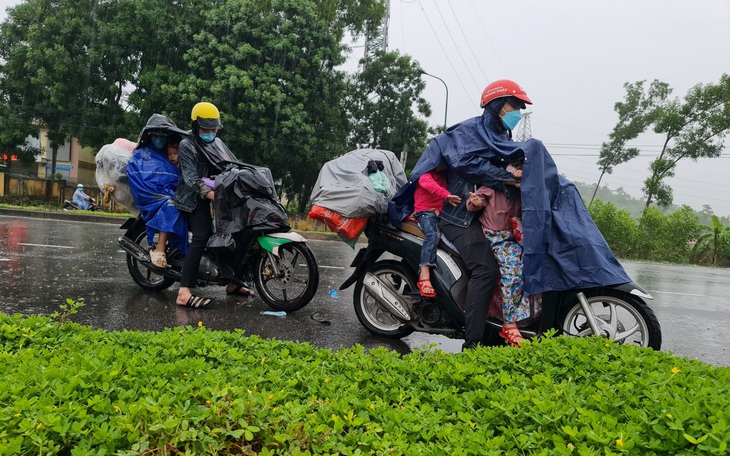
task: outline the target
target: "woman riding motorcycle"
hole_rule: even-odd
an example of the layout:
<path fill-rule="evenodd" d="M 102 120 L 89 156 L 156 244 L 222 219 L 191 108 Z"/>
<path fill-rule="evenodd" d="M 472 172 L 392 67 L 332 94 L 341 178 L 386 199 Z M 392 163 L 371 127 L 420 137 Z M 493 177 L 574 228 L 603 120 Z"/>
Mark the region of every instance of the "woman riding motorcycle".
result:
<path fill-rule="evenodd" d="M 210 178 L 224 171 L 226 163 L 238 161 L 222 140 L 216 136 L 223 126 L 220 120 L 220 112 L 216 106 L 208 102 L 200 102 L 195 105 L 191 112 L 192 135 L 183 139 L 179 146 L 180 177 L 174 200 L 175 206 L 186 215 L 192 238 L 183 266 L 181 280 L 176 303 L 181 307 L 206 308 L 214 301 L 210 298 L 197 296 L 192 293 L 197 284 L 198 268 L 208 240 L 212 234 L 211 203 L 215 197 Z M 226 271 L 227 278 L 226 293 L 230 295 L 248 296 L 254 294 L 240 283 L 234 283 L 231 271 Z"/>
<path fill-rule="evenodd" d="M 394 197 L 389 208 L 390 222 L 397 227 L 412 212 L 414 184 L 421 175 L 444 164 L 458 179 L 460 189 L 449 187 L 451 193 L 461 195 L 464 202 L 468 199 L 467 188 L 484 184 L 501 191 L 505 190 L 504 181 L 515 181 L 512 175 L 498 165 L 525 160 L 521 183 L 524 247 L 524 293 L 531 295 L 554 291 L 561 291 L 613 285 L 631 281 L 616 259 L 594 223 L 574 185 L 558 173 L 556 166 L 542 142 L 532 139 L 526 142 L 514 142 L 511 137 L 511 130 L 517 123 L 519 110 L 506 111 L 505 106 L 510 100 L 520 107 L 531 103 L 524 90 L 514 81 L 500 80 L 488 85 L 482 93 L 481 105 L 484 109 L 483 114 L 453 126 L 433 139 L 415 166 L 408 182 Z M 452 223 L 470 226 L 469 220 L 461 217 L 467 210 L 459 207 L 442 212 L 442 217 L 450 218 Z M 480 327 L 486 309 L 481 309 L 472 320 Z M 474 344 L 476 340 L 467 340 L 464 347 Z"/>

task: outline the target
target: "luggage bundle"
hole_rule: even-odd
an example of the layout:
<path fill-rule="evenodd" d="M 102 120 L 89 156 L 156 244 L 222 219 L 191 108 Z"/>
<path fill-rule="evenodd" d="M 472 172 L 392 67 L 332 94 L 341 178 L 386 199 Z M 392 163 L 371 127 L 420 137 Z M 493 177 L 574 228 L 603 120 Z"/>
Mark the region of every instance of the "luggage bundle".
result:
<path fill-rule="evenodd" d="M 112 144 L 108 144 L 102 147 L 96 155 L 95 159 L 96 165 L 96 180 L 99 187 L 104 194 L 103 201 L 108 204 L 110 198 L 115 201 L 126 209 L 135 217 L 139 216 L 139 211 L 134 202 L 127 179 L 126 168 L 136 146 L 136 143 L 123 138 L 118 138 Z"/>
<path fill-rule="evenodd" d="M 364 229 L 368 218 L 376 214 L 386 214 L 388 202 L 399 188 L 407 182 L 402 166 L 393 152 L 377 149 L 358 149 L 325 163 L 314 186 L 310 200 L 312 207 L 309 213 L 309 217 L 324 223 L 344 241 L 353 247 L 357 239 Z"/>

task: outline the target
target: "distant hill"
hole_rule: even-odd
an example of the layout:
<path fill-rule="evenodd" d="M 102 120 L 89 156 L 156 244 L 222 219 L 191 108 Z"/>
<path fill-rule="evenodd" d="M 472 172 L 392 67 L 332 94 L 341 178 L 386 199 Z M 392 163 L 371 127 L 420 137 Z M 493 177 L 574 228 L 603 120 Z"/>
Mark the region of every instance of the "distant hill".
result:
<path fill-rule="evenodd" d="M 595 198 L 606 202 L 610 202 L 620 210 L 624 210 L 630 214 L 634 219 L 639 219 L 644 211 L 645 200 L 634 198 L 624 191 L 622 187 L 614 190 L 602 185 L 598 190 Z M 581 196 L 587 205 L 590 201 L 595 188 L 595 184 L 587 184 L 580 182 L 573 181 Z M 699 223 L 703 225 L 711 225 L 710 217 L 711 213 L 697 211 L 697 208 L 692 208 L 699 218 Z M 674 204 L 664 208 L 658 208 L 663 215 L 667 215 L 675 212 L 682 207 Z M 726 226 L 730 225 L 730 217 L 719 217 L 721 222 Z"/>

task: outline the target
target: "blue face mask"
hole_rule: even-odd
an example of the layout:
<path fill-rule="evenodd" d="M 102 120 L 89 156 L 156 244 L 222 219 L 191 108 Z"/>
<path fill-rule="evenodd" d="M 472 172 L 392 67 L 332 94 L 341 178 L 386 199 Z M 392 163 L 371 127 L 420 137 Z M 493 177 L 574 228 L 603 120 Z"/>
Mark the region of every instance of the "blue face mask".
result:
<path fill-rule="evenodd" d="M 510 131 L 514 129 L 521 119 L 521 115 L 519 110 L 507 112 L 502 118 L 503 125 Z"/>
<path fill-rule="evenodd" d="M 151 141 L 154 147 L 159 150 L 163 150 L 167 145 L 168 143 L 168 139 L 167 137 L 159 136 L 151 136 Z"/>
<path fill-rule="evenodd" d="M 216 137 L 216 133 L 200 133 L 199 136 L 202 141 L 206 143 L 210 143 L 213 142 Z"/>

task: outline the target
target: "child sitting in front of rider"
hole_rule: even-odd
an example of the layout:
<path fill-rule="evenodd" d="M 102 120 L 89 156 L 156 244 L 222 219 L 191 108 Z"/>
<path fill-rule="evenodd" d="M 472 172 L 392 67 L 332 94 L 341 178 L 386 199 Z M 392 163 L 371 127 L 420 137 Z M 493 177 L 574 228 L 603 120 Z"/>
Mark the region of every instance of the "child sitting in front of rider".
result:
<path fill-rule="evenodd" d="M 173 206 L 172 202 L 179 179 L 179 170 L 175 160 L 171 159 L 169 146 L 178 144 L 181 138 L 186 132 L 177 128 L 172 120 L 160 114 L 153 114 L 150 118 L 140 134 L 138 142 L 126 167 L 126 173 L 134 201 L 146 225 L 146 233 L 151 249 L 149 254 L 152 265 L 163 270 L 168 267 L 166 249 L 168 242 L 184 254 L 188 246 L 188 231 L 186 218 Z M 157 242 L 152 242 L 157 236 Z"/>
<path fill-rule="evenodd" d="M 521 201 L 518 191 L 516 196 L 510 199 L 502 192 L 483 185 L 477 189 L 475 193 L 470 193 L 466 208 L 471 211 L 482 211 L 480 218 L 485 235 L 489 241 L 499 266 L 501 279 L 502 310 L 503 316 L 503 330 L 498 334 L 514 346 L 518 346 L 524 339 L 515 323 L 530 316 L 529 302 L 523 295 L 522 287 L 523 279 L 522 246 L 517 241 L 512 220 L 520 220 L 521 214 Z M 523 166 L 519 163 L 512 163 L 507 169 L 516 179 L 521 179 Z M 506 183 L 519 187 L 519 183 L 514 184 Z"/>
<path fill-rule="evenodd" d="M 417 181 L 414 193 L 414 216 L 425 236 L 421 253 L 419 273 L 419 278 L 417 285 L 420 293 L 423 297 L 432 298 L 437 295 L 430 280 L 430 268 L 435 265 L 437 247 L 440 239 L 439 221 L 438 217 L 445 201 L 455 207 L 461 202 L 461 197 L 448 193 L 446 178 L 443 172 L 447 167 L 444 165 L 422 175 Z"/>
<path fill-rule="evenodd" d="M 167 150 L 166 149 L 168 158 L 174 165 L 179 167 L 179 140 L 176 138 L 170 138 L 170 142 L 168 143 Z"/>

